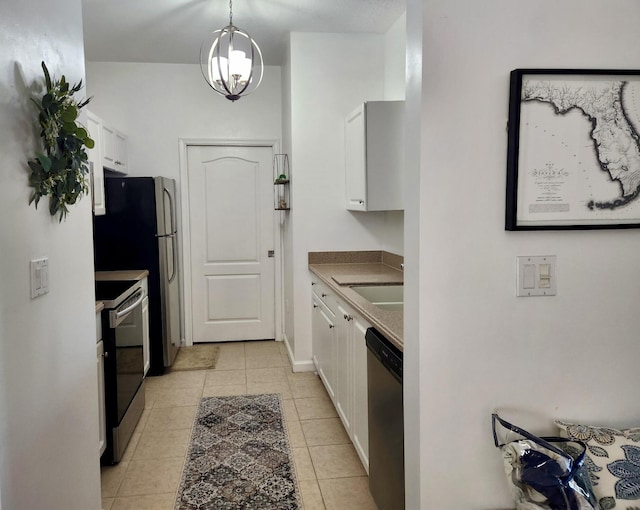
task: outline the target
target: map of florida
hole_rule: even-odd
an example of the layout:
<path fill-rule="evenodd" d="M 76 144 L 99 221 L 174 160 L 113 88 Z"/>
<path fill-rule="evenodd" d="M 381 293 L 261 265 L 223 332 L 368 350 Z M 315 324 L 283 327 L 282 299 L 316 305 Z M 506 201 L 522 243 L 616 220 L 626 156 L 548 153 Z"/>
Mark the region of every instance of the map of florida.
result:
<path fill-rule="evenodd" d="M 575 108 L 587 117 L 591 124 L 590 136 L 593 141 L 596 158 L 601 169 L 609 174 L 611 179 L 620 184 L 620 197 L 609 201 L 588 201 L 587 206 L 591 209 L 613 209 L 624 206 L 635 199 L 640 193 L 640 146 L 638 133 L 629 119 L 623 103 L 623 91 L 627 85 L 626 81 L 607 81 L 576 85 L 565 83 L 555 83 L 536 80 L 531 80 L 523 82 L 522 101 L 535 101 L 547 103 L 553 107 L 557 115 L 564 115 Z"/>

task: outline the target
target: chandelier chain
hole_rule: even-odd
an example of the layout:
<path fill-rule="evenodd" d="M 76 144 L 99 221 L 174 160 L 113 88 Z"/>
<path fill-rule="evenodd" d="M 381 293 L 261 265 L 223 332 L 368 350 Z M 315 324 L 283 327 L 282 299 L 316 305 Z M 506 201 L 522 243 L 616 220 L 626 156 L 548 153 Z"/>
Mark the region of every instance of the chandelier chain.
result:
<path fill-rule="evenodd" d="M 230 24 L 231 25 L 233 24 L 232 19 L 233 15 L 232 8 L 232 0 L 229 0 L 229 8 L 230 12 L 229 16 Z"/>

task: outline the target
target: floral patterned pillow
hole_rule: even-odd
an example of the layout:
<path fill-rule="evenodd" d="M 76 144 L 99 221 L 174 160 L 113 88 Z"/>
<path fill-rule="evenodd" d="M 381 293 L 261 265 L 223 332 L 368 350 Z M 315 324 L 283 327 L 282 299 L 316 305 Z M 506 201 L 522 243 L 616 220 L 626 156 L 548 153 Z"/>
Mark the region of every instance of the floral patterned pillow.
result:
<path fill-rule="evenodd" d="M 555 421 L 562 436 L 581 441 L 587 445 L 587 454 L 585 458 L 585 465 L 589 472 L 594 492 L 602 510 L 640 510 L 640 428 L 621 430 L 610 428 L 567 423 L 562 421 Z"/>

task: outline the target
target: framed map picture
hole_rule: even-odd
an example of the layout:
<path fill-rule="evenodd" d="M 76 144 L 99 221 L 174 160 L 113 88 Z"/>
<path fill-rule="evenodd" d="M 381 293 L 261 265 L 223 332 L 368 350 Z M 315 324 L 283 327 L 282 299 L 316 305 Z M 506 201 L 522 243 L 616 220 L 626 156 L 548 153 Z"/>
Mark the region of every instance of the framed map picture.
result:
<path fill-rule="evenodd" d="M 640 70 L 585 70 L 517 69 L 511 72 L 507 164 L 506 230 L 583 229 L 640 227 Z"/>

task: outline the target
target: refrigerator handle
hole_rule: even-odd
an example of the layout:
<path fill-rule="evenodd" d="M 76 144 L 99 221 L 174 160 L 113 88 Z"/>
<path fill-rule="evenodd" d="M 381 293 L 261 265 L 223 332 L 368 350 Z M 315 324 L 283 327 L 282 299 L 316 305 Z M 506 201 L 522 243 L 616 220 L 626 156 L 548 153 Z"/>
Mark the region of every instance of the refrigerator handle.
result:
<path fill-rule="evenodd" d="M 169 204 L 170 220 L 171 221 L 170 228 L 170 233 L 175 233 L 176 231 L 174 206 L 172 197 L 169 191 L 166 187 L 163 187 L 163 191 L 166 196 L 167 196 L 169 200 Z"/>
<path fill-rule="evenodd" d="M 173 272 L 169 279 L 169 283 L 172 283 L 177 273 L 177 262 L 178 264 L 177 255 L 177 234 L 175 233 L 170 236 L 171 238 L 172 246 L 173 268 Z"/>
<path fill-rule="evenodd" d="M 173 200 L 171 194 L 167 188 L 163 186 L 163 194 L 167 196 L 169 201 L 170 225 L 170 232 L 169 237 L 171 238 L 172 248 L 172 269 L 173 269 L 172 273 L 169 277 L 168 284 L 172 283 L 177 273 L 177 236 L 177 231 L 175 223 L 175 214 Z"/>

